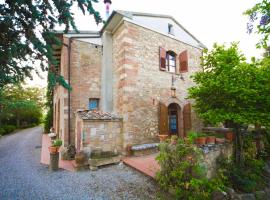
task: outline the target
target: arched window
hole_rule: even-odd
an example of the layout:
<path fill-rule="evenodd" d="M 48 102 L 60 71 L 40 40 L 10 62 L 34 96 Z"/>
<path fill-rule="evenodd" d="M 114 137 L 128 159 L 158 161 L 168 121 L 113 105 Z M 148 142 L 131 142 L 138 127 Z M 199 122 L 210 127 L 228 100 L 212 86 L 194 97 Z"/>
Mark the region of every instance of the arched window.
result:
<path fill-rule="evenodd" d="M 168 71 L 174 73 L 176 72 L 176 54 L 172 51 L 167 51 L 166 54 L 166 66 Z"/>

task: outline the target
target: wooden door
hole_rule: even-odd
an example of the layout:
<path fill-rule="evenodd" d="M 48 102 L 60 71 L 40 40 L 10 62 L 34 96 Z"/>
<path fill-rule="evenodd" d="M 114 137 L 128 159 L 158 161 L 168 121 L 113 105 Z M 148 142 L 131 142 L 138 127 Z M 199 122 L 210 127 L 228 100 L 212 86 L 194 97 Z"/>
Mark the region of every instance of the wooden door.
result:
<path fill-rule="evenodd" d="M 168 109 L 166 105 L 160 102 L 159 105 L 159 134 L 162 135 L 168 135 Z"/>
<path fill-rule="evenodd" d="M 190 131 L 192 127 L 191 116 L 191 104 L 189 103 L 185 105 L 183 109 L 183 113 L 184 129 L 184 136 L 187 136 L 188 131 Z"/>

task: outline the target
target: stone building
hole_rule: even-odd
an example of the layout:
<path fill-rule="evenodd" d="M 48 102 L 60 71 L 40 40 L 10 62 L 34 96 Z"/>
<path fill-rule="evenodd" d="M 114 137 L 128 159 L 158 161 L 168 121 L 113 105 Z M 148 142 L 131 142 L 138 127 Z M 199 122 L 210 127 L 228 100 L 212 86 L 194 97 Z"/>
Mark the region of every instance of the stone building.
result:
<path fill-rule="evenodd" d="M 59 72 L 71 86 L 73 90 L 69 91 L 61 86 L 57 86 L 54 91 L 54 126 L 59 136 L 64 142 L 64 146 L 73 143 L 78 151 L 85 150 L 90 151 L 97 147 L 105 151 L 113 151 L 124 152 L 127 145 L 141 144 L 157 142 L 160 135 L 168 134 L 184 137 L 189 129 L 200 130 L 202 124 L 191 108 L 191 102 L 187 98 L 188 88 L 194 85 L 190 77 L 195 72 L 200 70 L 200 57 L 205 46 L 174 19 L 170 16 L 121 11 L 114 11 L 100 32 L 58 33 L 63 42 L 63 47 L 54 50 L 61 64 Z"/>

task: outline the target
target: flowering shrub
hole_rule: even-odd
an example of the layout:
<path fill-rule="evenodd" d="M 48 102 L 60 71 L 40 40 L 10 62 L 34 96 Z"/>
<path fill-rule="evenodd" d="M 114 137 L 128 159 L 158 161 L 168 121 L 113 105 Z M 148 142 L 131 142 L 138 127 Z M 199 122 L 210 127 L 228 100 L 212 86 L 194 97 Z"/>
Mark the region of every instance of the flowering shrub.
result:
<path fill-rule="evenodd" d="M 206 173 L 205 167 L 201 164 L 203 163 L 201 150 L 193 145 L 189 141 L 185 141 L 179 138 L 177 142 L 178 143 L 174 144 L 167 142 L 160 144 L 160 153 L 157 158 L 157 160 L 161 167 L 161 170 L 158 172 L 156 177 L 159 184 L 163 189 L 169 191 L 174 195 L 176 199 L 186 199 L 190 200 L 195 199 L 197 200 L 202 199 L 206 200 L 211 198 L 211 194 L 213 191 L 222 190 L 223 188 L 223 183 L 219 179 L 211 180 L 206 179 Z"/>

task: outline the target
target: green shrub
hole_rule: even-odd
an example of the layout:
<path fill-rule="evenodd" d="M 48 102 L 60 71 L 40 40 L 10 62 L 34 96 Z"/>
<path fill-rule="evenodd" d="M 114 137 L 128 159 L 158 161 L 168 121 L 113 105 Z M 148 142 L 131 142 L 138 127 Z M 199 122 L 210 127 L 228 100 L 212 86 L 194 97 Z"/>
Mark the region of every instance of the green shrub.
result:
<path fill-rule="evenodd" d="M 0 127 L 4 130 L 4 134 L 3 135 L 9 134 L 9 133 L 13 132 L 16 128 L 16 126 L 12 125 L 4 125 Z"/>
<path fill-rule="evenodd" d="M 266 129 L 264 129 L 262 133 L 263 135 L 263 137 L 264 149 L 267 155 L 265 156 L 268 157 L 270 156 L 270 129 L 268 128 Z"/>
<path fill-rule="evenodd" d="M 5 134 L 5 130 L 2 128 L 0 128 L 0 136 Z"/>
<path fill-rule="evenodd" d="M 53 125 L 53 109 L 50 107 L 46 114 L 44 121 L 44 129 L 45 133 L 49 133 L 50 131 L 50 129 Z"/>
<path fill-rule="evenodd" d="M 246 159 L 243 165 L 236 165 L 234 161 L 232 159 L 228 159 L 220 158 L 218 162 L 220 170 L 224 172 L 223 173 L 226 177 L 227 181 L 225 183 L 226 186 L 234 188 L 236 191 L 243 192 L 251 192 L 259 190 L 262 190 L 265 186 L 265 181 L 263 175 L 263 168 L 265 164 L 264 161 L 256 159 Z"/>
<path fill-rule="evenodd" d="M 188 140 L 190 143 L 194 143 L 194 140 L 198 137 L 198 133 L 193 131 L 189 131 L 191 132 L 188 132 L 188 137 L 187 135 Z"/>
<path fill-rule="evenodd" d="M 58 139 L 54 140 L 53 141 L 52 146 L 59 146 L 59 148 L 62 144 L 62 140 Z"/>
<path fill-rule="evenodd" d="M 205 167 L 202 165 L 203 161 L 202 153 L 201 149 L 197 148 L 188 141 L 186 143 L 183 139 L 179 139 L 175 145 L 165 142 L 160 145 L 160 153 L 157 158 L 157 160 L 161 168 L 156 177 L 158 182 L 162 189 L 169 191 L 174 195 L 176 199 L 198 200 L 203 199 L 205 200 L 210 199 L 212 192 L 218 190 L 222 190 L 223 186 L 222 182 L 216 179 L 214 180 L 210 180 L 206 179 Z"/>

